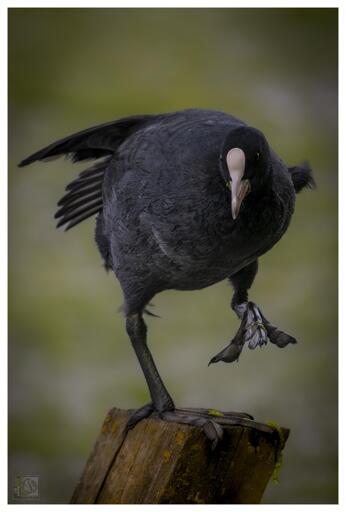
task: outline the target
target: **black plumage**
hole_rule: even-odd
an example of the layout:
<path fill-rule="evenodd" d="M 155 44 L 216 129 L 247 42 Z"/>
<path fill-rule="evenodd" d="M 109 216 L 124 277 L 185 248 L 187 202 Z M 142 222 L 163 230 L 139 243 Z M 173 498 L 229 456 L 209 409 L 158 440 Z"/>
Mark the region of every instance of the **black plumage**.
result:
<path fill-rule="evenodd" d="M 74 160 L 99 159 L 65 188 L 67 192 L 58 204 L 58 226 L 65 225 L 69 229 L 97 212 L 96 240 L 107 269 L 113 270 L 120 282 L 123 292 L 127 331 L 139 360 L 149 387 L 152 403 L 135 412 L 128 427 L 154 411 L 169 420 L 192 423 L 203 426 L 208 436 L 217 441 L 221 430 L 205 413 L 193 414 L 188 410 L 176 409 L 160 377 L 146 343 L 146 326 L 142 317 L 150 300 L 158 293 L 166 289 L 187 290 L 200 289 L 228 278 L 235 289 L 231 305 L 243 322 L 230 344 L 212 359 L 211 364 L 221 360 L 228 362 L 238 359 L 245 343 L 251 348 L 265 344 L 268 340 L 280 347 L 295 342 L 294 338 L 282 332 L 268 322 L 256 304 L 248 301 L 248 291 L 257 273 L 258 257 L 268 251 L 285 233 L 293 213 L 296 193 L 315 184 L 308 164 L 288 168 L 270 147 L 262 133 L 230 115 L 214 111 L 192 109 L 168 114 L 130 117 L 85 130 L 55 143 L 25 159 L 20 166 L 66 154 Z M 250 419 L 235 413 L 231 422 L 246 423 Z"/>

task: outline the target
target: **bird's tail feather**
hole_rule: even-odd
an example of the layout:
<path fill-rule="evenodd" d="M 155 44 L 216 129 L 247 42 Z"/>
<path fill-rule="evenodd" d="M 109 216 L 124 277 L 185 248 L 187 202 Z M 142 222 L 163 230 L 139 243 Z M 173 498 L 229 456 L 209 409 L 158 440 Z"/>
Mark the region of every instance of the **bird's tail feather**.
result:
<path fill-rule="evenodd" d="M 316 187 L 316 184 L 313 176 L 313 172 L 308 162 L 304 162 L 303 164 L 299 166 L 289 167 L 288 171 L 289 170 L 296 193 L 299 193 L 302 189 L 307 188 L 312 189 Z"/>

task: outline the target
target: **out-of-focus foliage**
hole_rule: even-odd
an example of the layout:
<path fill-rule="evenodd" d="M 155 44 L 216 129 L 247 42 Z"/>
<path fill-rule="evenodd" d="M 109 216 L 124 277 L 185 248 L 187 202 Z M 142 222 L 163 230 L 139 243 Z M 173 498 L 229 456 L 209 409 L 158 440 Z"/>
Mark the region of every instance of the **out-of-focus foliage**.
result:
<path fill-rule="evenodd" d="M 239 364 L 207 366 L 210 357 L 219 351 L 235 332 L 239 323 L 229 308 L 231 289 L 225 282 L 197 292 L 167 292 L 155 297 L 156 311 L 163 319 L 149 319 L 149 342 L 161 372 L 177 404 L 249 411 L 262 421 L 275 421 L 291 429 L 278 486 L 271 483 L 265 492 L 264 503 L 336 503 L 337 493 L 337 9 L 10 9 L 9 16 L 10 167 L 9 172 L 10 226 L 10 367 L 10 500 L 14 475 L 40 475 L 41 502 L 67 502 L 108 409 L 115 405 L 124 408 L 137 407 L 149 400 L 145 383 L 125 332 L 123 317 L 116 311 L 122 301 L 120 288 L 113 275 L 106 275 L 93 240 L 94 219 L 66 233 L 55 230 L 53 211 L 66 183 L 83 167 L 62 160 L 21 169 L 15 167 L 19 160 L 56 139 L 89 126 L 131 114 L 169 111 L 190 107 L 214 108 L 234 114 L 264 131 L 270 143 L 287 163 L 294 164 L 308 158 L 314 170 L 319 189 L 300 194 L 291 227 L 281 242 L 260 260 L 260 271 L 251 293 L 271 321 L 296 336 L 300 343 L 282 350 L 274 346 L 243 352 Z"/>

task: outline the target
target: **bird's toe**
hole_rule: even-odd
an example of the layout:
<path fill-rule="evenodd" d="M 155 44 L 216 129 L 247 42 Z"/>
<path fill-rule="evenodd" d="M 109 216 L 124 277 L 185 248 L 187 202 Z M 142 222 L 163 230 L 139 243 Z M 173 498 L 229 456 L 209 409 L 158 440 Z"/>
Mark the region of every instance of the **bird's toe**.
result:
<path fill-rule="evenodd" d="M 154 407 L 152 403 L 149 403 L 131 413 L 126 425 L 125 430 L 127 431 L 133 428 L 138 422 L 147 417 L 151 415 L 154 411 Z"/>
<path fill-rule="evenodd" d="M 197 409 L 177 408 L 173 410 L 159 412 L 159 416 L 162 420 L 191 425 L 202 429 L 207 438 L 211 441 L 211 448 L 215 449 L 218 444 L 223 438 L 224 428 L 236 426 L 254 428 L 261 431 L 269 433 L 273 433 L 273 428 L 268 425 L 256 422 L 251 415 L 245 413 L 231 412 L 223 412 L 212 409 Z"/>
<path fill-rule="evenodd" d="M 283 348 L 290 344 L 296 344 L 297 340 L 290 335 L 280 330 L 269 322 L 258 308 L 263 321 L 264 327 L 267 333 L 267 337 L 270 342 L 274 344 L 280 348 Z"/>
<path fill-rule="evenodd" d="M 274 344 L 280 348 L 283 348 L 290 344 L 296 344 L 297 340 L 293 337 L 278 329 L 274 327 L 270 330 L 268 330 L 268 336 L 270 341 Z"/>
<path fill-rule="evenodd" d="M 251 323 L 246 330 L 245 337 L 245 341 L 248 342 L 248 346 L 250 349 L 254 349 L 258 346 L 262 347 L 263 345 L 267 344 L 267 333 L 264 324 L 259 322 Z"/>
<path fill-rule="evenodd" d="M 229 363 L 233 362 L 238 360 L 243 349 L 246 340 L 244 334 L 248 315 L 244 314 L 239 328 L 235 336 L 226 347 L 217 354 L 209 361 L 208 365 L 221 361 Z"/>
<path fill-rule="evenodd" d="M 213 451 L 215 449 L 219 441 L 222 440 L 223 436 L 223 428 L 216 422 L 212 420 L 207 420 L 203 425 L 203 430 L 206 436 L 212 443 L 211 447 Z"/>
<path fill-rule="evenodd" d="M 208 412 L 183 409 L 177 409 L 169 411 L 164 411 L 159 414 L 160 418 L 164 420 L 178 423 L 187 424 L 201 428 L 206 436 L 211 442 L 211 447 L 213 451 L 223 437 L 223 428 L 216 419 L 210 416 Z"/>
<path fill-rule="evenodd" d="M 258 346 L 262 347 L 262 346 L 266 344 L 268 340 L 266 328 L 264 324 L 262 315 L 257 305 L 249 301 L 247 312 L 244 338 L 246 343 L 247 342 L 250 349 L 254 349 Z"/>
<path fill-rule="evenodd" d="M 217 362 L 221 361 L 229 363 L 233 362 L 238 360 L 242 351 L 244 344 L 240 345 L 236 343 L 233 343 L 233 339 L 225 348 L 216 355 L 209 361 L 208 366 Z"/>

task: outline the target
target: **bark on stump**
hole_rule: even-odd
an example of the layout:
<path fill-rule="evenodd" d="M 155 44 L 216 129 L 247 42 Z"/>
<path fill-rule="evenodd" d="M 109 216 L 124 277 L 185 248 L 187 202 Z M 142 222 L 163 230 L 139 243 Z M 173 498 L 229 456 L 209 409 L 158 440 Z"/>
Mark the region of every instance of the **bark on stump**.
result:
<path fill-rule="evenodd" d="M 131 411 L 127 411 L 113 408 L 108 414 L 70 503 L 137 504 L 220 504 L 224 503 L 243 504 L 260 503 L 265 488 L 272 474 L 289 433 L 287 429 L 280 429 L 280 433 L 266 433 L 254 428 L 233 426 L 224 428 L 224 435 L 215 450 L 211 450 L 211 444 L 201 429 L 187 425 L 163 421 L 155 417 L 143 420 L 125 435 L 124 428 Z"/>

